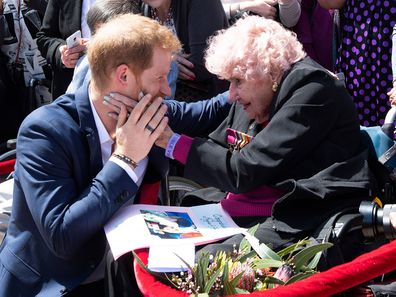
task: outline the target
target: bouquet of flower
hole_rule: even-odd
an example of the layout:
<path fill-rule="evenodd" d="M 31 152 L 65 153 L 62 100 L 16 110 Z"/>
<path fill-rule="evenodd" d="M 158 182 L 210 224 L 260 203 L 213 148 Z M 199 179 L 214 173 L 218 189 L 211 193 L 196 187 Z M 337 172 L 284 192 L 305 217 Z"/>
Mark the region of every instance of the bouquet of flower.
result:
<path fill-rule="evenodd" d="M 237 249 L 230 253 L 219 252 L 214 255 L 202 253 L 199 258 L 197 263 L 192 267 L 185 263 L 189 269 L 185 272 L 167 274 L 151 272 L 135 254 L 136 261 L 148 272 L 166 284 L 172 286 L 193 296 L 225 296 L 237 294 L 247 294 L 254 291 L 260 291 L 295 282 L 314 274 L 322 252 L 333 245 L 329 243 L 313 243 L 307 239 L 301 240 L 278 252 L 275 252 L 263 243 L 259 243 L 258 239 L 253 236 L 258 227 L 258 225 L 249 230 Z"/>

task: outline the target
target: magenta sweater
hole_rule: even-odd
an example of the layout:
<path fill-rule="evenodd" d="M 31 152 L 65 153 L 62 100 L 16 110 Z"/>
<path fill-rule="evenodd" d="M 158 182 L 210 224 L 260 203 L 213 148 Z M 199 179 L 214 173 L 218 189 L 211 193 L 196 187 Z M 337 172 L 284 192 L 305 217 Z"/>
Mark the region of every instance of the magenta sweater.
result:
<path fill-rule="evenodd" d="M 235 217 L 248 216 L 271 216 L 272 206 L 275 201 L 283 195 L 283 192 L 277 189 L 264 185 L 252 191 L 240 194 L 228 193 L 225 198 L 220 202 L 222 206 L 230 215 Z M 193 139 L 185 135 L 182 135 L 175 146 L 173 153 L 173 158 L 186 165 L 188 155 L 193 141 Z"/>

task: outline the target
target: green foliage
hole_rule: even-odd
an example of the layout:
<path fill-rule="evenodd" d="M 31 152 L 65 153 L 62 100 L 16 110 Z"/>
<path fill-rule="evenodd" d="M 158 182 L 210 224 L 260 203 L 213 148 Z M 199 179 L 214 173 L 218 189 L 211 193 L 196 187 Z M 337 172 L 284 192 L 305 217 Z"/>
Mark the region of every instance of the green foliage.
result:
<path fill-rule="evenodd" d="M 148 272 L 154 275 L 160 280 L 166 283 L 172 282 L 176 288 L 182 290 L 195 296 L 204 297 L 226 296 L 237 294 L 248 294 L 253 291 L 260 291 L 289 284 L 306 278 L 314 274 L 321 255 L 323 251 L 331 247 L 332 243 L 313 243 L 307 239 L 301 240 L 289 246 L 278 252 L 273 251 L 270 247 L 258 241 L 258 239 L 253 236 L 259 226 L 257 225 L 248 230 L 238 248 L 231 253 L 219 252 L 214 256 L 207 253 L 200 254 L 198 261 L 193 267 L 188 266 L 190 271 L 177 274 L 173 273 L 166 277 L 167 282 L 164 281 L 164 277 L 147 269 L 140 260 L 134 255 L 140 265 Z"/>

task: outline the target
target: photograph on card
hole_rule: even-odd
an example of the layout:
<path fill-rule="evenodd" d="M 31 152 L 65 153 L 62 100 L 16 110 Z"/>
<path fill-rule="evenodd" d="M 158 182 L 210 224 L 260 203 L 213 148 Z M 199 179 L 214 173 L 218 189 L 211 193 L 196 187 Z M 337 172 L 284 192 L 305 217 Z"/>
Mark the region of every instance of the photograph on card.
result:
<path fill-rule="evenodd" d="M 201 234 L 188 213 L 184 212 L 162 211 L 149 210 L 141 209 L 140 211 L 142 214 L 147 227 L 149 230 L 150 234 L 158 237 L 162 239 L 178 239 L 198 237 L 204 236 Z"/>

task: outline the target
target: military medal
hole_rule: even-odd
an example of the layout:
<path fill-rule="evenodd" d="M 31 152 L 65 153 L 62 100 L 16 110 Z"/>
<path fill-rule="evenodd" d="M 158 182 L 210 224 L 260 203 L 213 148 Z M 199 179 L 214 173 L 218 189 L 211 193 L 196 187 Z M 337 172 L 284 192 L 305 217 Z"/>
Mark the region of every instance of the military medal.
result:
<path fill-rule="evenodd" d="M 227 142 L 231 151 L 237 150 L 238 151 L 240 150 L 248 144 L 253 138 L 253 137 L 245 133 L 229 128 L 228 127 L 226 131 L 227 135 Z"/>

